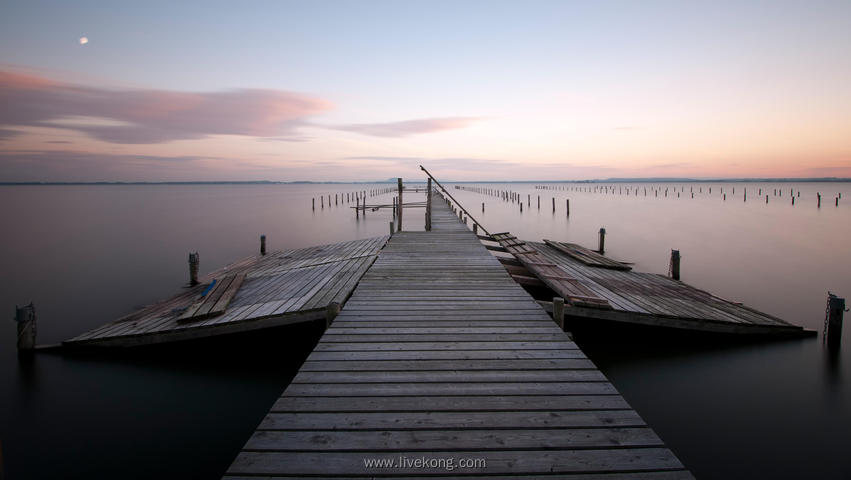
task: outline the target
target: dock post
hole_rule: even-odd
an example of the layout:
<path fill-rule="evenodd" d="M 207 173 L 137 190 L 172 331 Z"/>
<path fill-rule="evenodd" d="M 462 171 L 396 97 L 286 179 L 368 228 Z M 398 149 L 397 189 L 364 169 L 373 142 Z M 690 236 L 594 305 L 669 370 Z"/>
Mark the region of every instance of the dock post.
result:
<path fill-rule="evenodd" d="M 432 179 L 429 177 L 427 180 L 426 203 L 426 231 L 431 231 L 432 207 Z"/>
<path fill-rule="evenodd" d="M 390 235 L 391 237 L 394 233 L 394 221 L 390 221 L 389 224 Z"/>
<path fill-rule="evenodd" d="M 569 199 L 566 199 L 566 216 L 569 217 L 570 215 L 570 206 Z"/>
<path fill-rule="evenodd" d="M 477 235 L 478 233 L 478 225 L 477 223 L 473 223 L 473 233 Z"/>
<path fill-rule="evenodd" d="M 605 253 L 604 245 L 605 247 L 605 238 L 606 232 L 605 228 L 600 228 L 599 233 L 599 246 L 598 251 L 601 255 Z"/>
<path fill-rule="evenodd" d="M 821 196 L 819 192 L 817 192 L 817 208 L 820 208 L 821 202 Z"/>
<path fill-rule="evenodd" d="M 315 198 L 312 198 L 312 210 L 315 210 Z"/>
<path fill-rule="evenodd" d="M 356 218 L 359 218 L 360 200 L 358 196 L 356 199 Z"/>
<path fill-rule="evenodd" d="M 261 255 L 266 255 L 266 235 L 261 235 L 260 240 L 260 251 Z"/>
<path fill-rule="evenodd" d="M 326 329 L 331 325 L 336 317 L 339 313 L 341 309 L 340 304 L 336 302 L 332 302 L 326 306 Z"/>
<path fill-rule="evenodd" d="M 482 211 L 484 214 L 485 210 L 485 204 L 486 203 L 482 202 Z"/>
<path fill-rule="evenodd" d="M 37 327 L 35 309 L 32 302 L 24 307 L 16 307 L 16 314 L 15 318 L 17 325 L 17 346 L 19 355 L 24 354 L 32 353 L 36 345 Z"/>
<path fill-rule="evenodd" d="M 560 297 L 554 297 L 552 302 L 553 304 L 553 319 L 558 326 L 565 332 L 564 311 L 564 299 Z"/>
<path fill-rule="evenodd" d="M 198 284 L 199 258 L 198 252 L 190 253 L 188 261 L 189 265 L 190 277 L 190 281 L 189 285 L 194 286 Z"/>
<path fill-rule="evenodd" d="M 398 212 L 397 216 L 398 218 L 397 231 L 402 231 L 403 206 L 403 181 L 401 177 L 397 178 L 398 186 Z"/>
<path fill-rule="evenodd" d="M 552 201 L 552 209 L 554 213 L 556 208 L 555 203 L 555 199 L 553 196 Z"/>
<path fill-rule="evenodd" d="M 680 280 L 680 259 L 681 259 L 679 250 L 671 249 L 670 268 L 670 273 L 671 277 L 675 280 Z"/>
<path fill-rule="evenodd" d="M 823 334 L 823 343 L 825 338 L 829 349 L 834 351 L 838 351 L 841 341 L 842 325 L 845 308 L 845 299 L 828 292 L 827 311 L 827 315 L 825 319 L 825 331 Z"/>

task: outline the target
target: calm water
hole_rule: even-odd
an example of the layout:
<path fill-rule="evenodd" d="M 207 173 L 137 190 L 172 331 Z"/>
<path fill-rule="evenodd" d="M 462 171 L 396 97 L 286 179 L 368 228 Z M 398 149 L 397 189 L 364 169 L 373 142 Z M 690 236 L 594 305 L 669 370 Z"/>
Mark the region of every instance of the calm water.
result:
<path fill-rule="evenodd" d="M 269 249 L 300 247 L 386 234 L 389 211 L 370 213 L 358 220 L 346 204 L 310 210 L 311 197 L 379 187 L 364 185 L 217 185 L 213 186 L 0 186 L 0 221 L 4 227 L 0 263 L 0 307 L 12 318 L 15 305 L 35 301 L 39 318 L 39 343 L 57 342 L 116 318 L 138 306 L 169 296 L 187 280 L 186 253 L 200 251 L 202 273 L 257 252 L 260 234 L 267 234 Z M 9 478 L 132 477 L 214 478 L 221 475 L 306 355 L 318 333 L 308 328 L 203 345 L 189 351 L 160 349 L 137 355 L 79 356 L 39 355 L 30 363 L 19 364 L 14 349 L 15 325 L 9 319 L 0 331 L 0 439 L 5 472 Z M 557 239 L 595 246 L 599 227 L 607 228 L 606 250 L 611 257 L 636 263 L 637 270 L 666 273 L 671 248 L 681 249 L 683 281 L 822 332 L 826 291 L 851 297 L 851 203 L 850 184 L 683 184 L 679 199 L 672 184 L 663 184 L 656 198 L 651 184 L 638 184 L 639 196 L 625 194 L 627 185 L 615 185 L 613 194 L 537 189 L 528 184 L 479 184 L 531 196 L 532 209 L 474 192 L 449 189 L 490 231 L 511 231 L 524 240 Z M 616 340 L 581 335 L 577 341 L 698 478 L 851 478 L 851 393 L 850 326 L 844 332 L 845 354 L 831 363 L 823 352 L 820 338 L 756 344 L 697 344 L 664 339 Z M 421 210 L 406 211 L 405 228 L 422 229 Z M 565 216 L 564 198 L 571 199 L 571 218 Z M 789 189 L 802 192 L 792 207 Z M 822 209 L 816 209 L 816 191 L 823 193 Z M 843 197 L 837 209 L 833 198 L 841 191 Z M 390 202 L 390 194 L 369 201 Z M 567 189 L 589 185 L 555 185 Z"/>

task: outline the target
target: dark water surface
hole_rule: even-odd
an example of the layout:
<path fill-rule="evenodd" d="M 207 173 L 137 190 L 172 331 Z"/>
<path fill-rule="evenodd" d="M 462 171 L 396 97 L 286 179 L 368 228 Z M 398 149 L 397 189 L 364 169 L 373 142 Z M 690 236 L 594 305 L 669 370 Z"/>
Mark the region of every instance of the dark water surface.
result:
<path fill-rule="evenodd" d="M 220 476 L 312 348 L 319 332 L 311 327 L 287 328 L 265 335 L 245 335 L 233 341 L 212 341 L 186 348 L 161 348 L 133 354 L 89 356 L 37 355 L 32 362 L 19 363 L 15 351 L 14 305 L 35 301 L 39 319 L 39 343 L 56 343 L 132 311 L 135 307 L 172 295 L 187 279 L 187 252 L 200 251 L 202 273 L 257 252 L 260 234 L 267 234 L 269 249 L 294 248 L 386 234 L 389 212 L 376 212 L 358 220 L 346 204 L 310 210 L 311 197 L 374 188 L 362 185 L 160 185 L 154 186 L 0 186 L 0 222 L 4 230 L 0 253 L 0 306 L 8 319 L 0 332 L 0 440 L 6 478 L 215 478 Z M 679 199 L 670 184 L 668 196 L 653 197 L 652 185 L 638 184 L 640 195 L 612 194 L 537 189 L 525 184 L 479 186 L 513 190 L 531 196 L 531 209 L 474 192 L 450 190 L 490 231 L 509 231 L 526 240 L 555 239 L 596 246 L 598 228 L 607 228 L 607 255 L 635 263 L 638 270 L 666 273 L 670 248 L 681 249 L 683 281 L 821 332 L 827 291 L 851 297 L 851 204 L 849 184 L 774 184 L 711 184 L 683 184 Z M 821 338 L 765 343 L 737 343 L 715 338 L 703 341 L 666 335 L 579 331 L 578 343 L 698 478 L 851 478 L 851 357 L 848 353 L 851 326 L 845 325 L 843 355 L 831 362 L 822 348 Z M 406 228 L 422 230 L 422 210 L 406 211 Z M 565 215 L 564 198 L 571 199 L 571 218 Z M 792 207 L 789 189 L 802 192 Z M 822 209 L 816 209 L 816 191 L 823 193 Z M 390 194 L 369 201 L 390 202 Z M 833 197 L 844 194 L 837 209 Z"/>

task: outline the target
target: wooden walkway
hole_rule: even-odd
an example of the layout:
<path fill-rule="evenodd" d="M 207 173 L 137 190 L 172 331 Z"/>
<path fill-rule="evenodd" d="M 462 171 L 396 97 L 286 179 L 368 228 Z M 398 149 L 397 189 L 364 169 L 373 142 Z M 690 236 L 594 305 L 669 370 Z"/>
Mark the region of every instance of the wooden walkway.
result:
<path fill-rule="evenodd" d="M 373 262 L 389 237 L 386 236 L 327 245 L 275 252 L 262 256 L 250 257 L 201 278 L 199 284 L 167 300 L 156 303 L 108 324 L 63 342 L 64 347 L 122 347 L 146 345 L 206 337 L 325 319 L 327 306 L 332 303 L 343 303 L 349 296 L 362 276 Z"/>
<path fill-rule="evenodd" d="M 228 469 L 225 478 L 340 476 L 361 478 L 421 476 L 555 478 L 590 479 L 672 479 L 693 478 L 674 455 L 569 338 L 452 213 L 441 200 L 434 201 L 431 232 L 400 232 L 391 238 L 303 366 Z"/>

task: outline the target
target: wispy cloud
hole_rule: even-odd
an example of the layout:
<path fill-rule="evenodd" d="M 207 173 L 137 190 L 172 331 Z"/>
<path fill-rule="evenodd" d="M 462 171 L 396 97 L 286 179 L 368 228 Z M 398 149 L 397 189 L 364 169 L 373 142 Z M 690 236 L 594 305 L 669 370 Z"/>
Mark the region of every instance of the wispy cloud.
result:
<path fill-rule="evenodd" d="M 373 136 L 395 138 L 464 128 L 478 121 L 484 120 L 480 117 L 442 117 L 440 118 L 426 118 L 384 123 L 375 123 L 353 124 L 334 126 L 328 126 L 330 128 L 358 133 Z"/>
<path fill-rule="evenodd" d="M 2 141 L 13 137 L 19 134 L 20 132 L 16 130 L 10 129 L 6 129 L 0 128 L 0 141 Z"/>
<path fill-rule="evenodd" d="M 327 100 L 303 94 L 278 90 L 258 89 L 243 89 L 213 92 L 187 92 L 135 89 L 112 90 L 51 81 L 37 76 L 0 70 L 0 125 L 13 126 L 45 126 L 62 128 L 83 132 L 97 139 L 113 143 L 143 144 L 202 138 L 212 135 L 240 135 L 260 137 L 294 137 L 298 128 L 307 124 L 307 119 L 333 107 Z"/>
<path fill-rule="evenodd" d="M 53 150 L 24 151 L 0 152 L 0 181 L 85 181 L 140 180 L 166 180 L 174 178 L 178 174 L 186 173 L 186 179 L 198 174 L 198 164 L 213 157 L 181 156 L 135 155 Z M 168 176 L 157 177 L 167 170 Z"/>
<path fill-rule="evenodd" d="M 487 169 L 497 167 L 502 168 L 520 166 L 518 163 L 495 159 L 490 159 L 459 157 L 424 157 L 402 156 L 352 156 L 348 157 L 343 157 L 342 160 L 373 161 L 386 163 L 389 166 L 408 167 L 422 165 L 428 168 L 449 168 L 454 170 L 469 171 L 482 171 L 482 169 Z"/>

